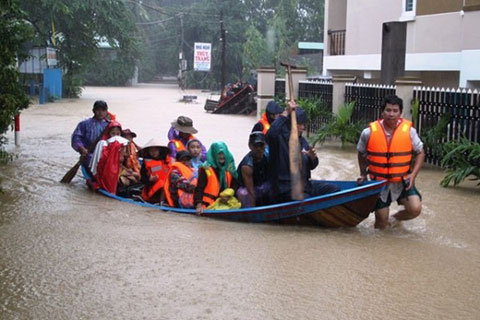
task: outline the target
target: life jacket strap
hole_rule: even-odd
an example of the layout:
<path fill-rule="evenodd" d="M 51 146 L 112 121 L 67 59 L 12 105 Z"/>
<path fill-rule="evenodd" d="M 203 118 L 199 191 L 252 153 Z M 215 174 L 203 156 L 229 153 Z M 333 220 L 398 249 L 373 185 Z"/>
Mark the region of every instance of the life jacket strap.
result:
<path fill-rule="evenodd" d="M 389 158 L 395 156 L 405 156 L 412 155 L 413 153 L 413 151 L 397 152 L 385 152 L 387 153 L 379 152 L 375 152 L 367 151 L 367 154 L 372 156 L 385 157 Z"/>
<path fill-rule="evenodd" d="M 409 166 L 410 164 L 410 162 L 396 163 L 380 163 L 372 161 L 368 161 L 369 165 L 372 165 L 378 167 L 387 168 L 400 167 Z"/>

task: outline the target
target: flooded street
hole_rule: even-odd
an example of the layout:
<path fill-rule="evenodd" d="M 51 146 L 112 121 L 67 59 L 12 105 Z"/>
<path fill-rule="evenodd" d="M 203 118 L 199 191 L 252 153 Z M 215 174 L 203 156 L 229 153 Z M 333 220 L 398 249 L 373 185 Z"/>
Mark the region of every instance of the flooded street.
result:
<path fill-rule="evenodd" d="M 457 188 L 443 188 L 438 185 L 444 174 L 439 169 L 424 167 L 416 181 L 424 200 L 421 216 L 394 229 L 379 232 L 373 229 L 373 214 L 356 228 L 335 230 L 303 227 L 226 222 L 188 215 L 169 213 L 124 203 L 91 193 L 79 173 L 70 185 L 65 185 L 58 182 L 79 158 L 70 146 L 70 136 L 78 122 L 92 115 L 93 101 L 104 99 L 123 126 L 137 133 L 136 143 L 142 145 L 154 136 L 167 142 L 167 132 L 172 121 L 180 115 L 190 116 L 199 132 L 196 136 L 207 146 L 216 139 L 225 141 L 234 155 L 237 164 L 248 151 L 248 134 L 256 121 L 254 117 L 208 114 L 202 108 L 208 93 L 179 90 L 175 85 L 141 85 L 131 88 L 109 88 L 87 87 L 80 99 L 33 106 L 21 114 L 21 147 L 13 146 L 13 132 L 7 134 L 10 141 L 6 149 L 15 153 L 16 161 L 0 169 L 1 186 L 4 191 L 0 196 L 0 319 L 480 319 L 480 188 L 470 181 Z M 314 174 L 315 178 L 353 180 L 358 176 L 355 148 L 341 149 L 338 143 L 317 148 L 321 164 Z M 198 103 L 177 102 L 185 94 L 198 95 Z"/>

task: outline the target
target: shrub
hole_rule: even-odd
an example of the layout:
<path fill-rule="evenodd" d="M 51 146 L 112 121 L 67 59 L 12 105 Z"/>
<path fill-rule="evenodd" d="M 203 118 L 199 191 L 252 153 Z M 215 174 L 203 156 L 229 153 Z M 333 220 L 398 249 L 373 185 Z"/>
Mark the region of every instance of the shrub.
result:
<path fill-rule="evenodd" d="M 306 125 L 306 131 L 308 137 L 311 130 L 312 124 L 318 121 L 323 122 L 327 122 L 331 120 L 333 115 L 332 112 L 328 108 L 325 102 L 321 98 L 317 98 L 309 99 L 300 98 L 298 102 L 299 107 L 303 108 L 306 112 L 308 121 Z"/>
<path fill-rule="evenodd" d="M 326 123 L 319 128 L 312 139 L 313 146 L 317 143 L 323 144 L 327 138 L 335 137 L 340 138 L 343 148 L 347 143 L 356 144 L 358 141 L 361 133 L 365 125 L 359 122 L 355 123 L 351 122 L 355 101 L 342 104 L 339 109 L 338 115 L 333 115 L 331 122 Z"/>
<path fill-rule="evenodd" d="M 443 144 L 443 158 L 441 164 L 445 168 L 447 175 L 442 179 L 441 184 L 443 187 L 447 187 L 452 181 L 454 186 L 456 186 L 468 177 L 472 176 L 471 180 L 480 180 L 480 143 L 470 141 L 468 138 L 463 137 L 458 141 L 451 141 Z M 479 183 L 476 185 L 480 185 L 480 181 Z"/>

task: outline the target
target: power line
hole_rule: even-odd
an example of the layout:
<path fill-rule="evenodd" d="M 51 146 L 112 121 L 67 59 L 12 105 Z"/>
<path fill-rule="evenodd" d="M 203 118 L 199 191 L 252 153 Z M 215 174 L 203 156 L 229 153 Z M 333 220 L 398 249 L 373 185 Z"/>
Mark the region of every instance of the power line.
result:
<path fill-rule="evenodd" d="M 131 0 L 127 0 L 127 2 L 128 2 L 141 6 L 148 8 L 152 10 L 166 14 L 166 12 L 164 8 L 151 6 L 143 3 L 141 2 Z"/>
<path fill-rule="evenodd" d="M 153 25 L 162 23 L 173 19 L 177 16 L 178 16 L 178 14 L 174 16 L 166 19 L 160 20 L 149 22 L 137 22 L 134 24 L 139 25 Z"/>
<path fill-rule="evenodd" d="M 185 14 L 192 15 L 203 16 L 219 18 L 221 16 L 217 14 L 207 14 L 195 12 L 196 13 L 192 12 L 182 12 Z"/>

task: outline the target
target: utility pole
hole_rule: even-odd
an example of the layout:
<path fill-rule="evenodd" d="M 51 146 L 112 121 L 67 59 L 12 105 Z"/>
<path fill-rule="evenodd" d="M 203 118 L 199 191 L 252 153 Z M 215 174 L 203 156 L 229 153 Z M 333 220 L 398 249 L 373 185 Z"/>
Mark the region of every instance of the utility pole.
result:
<path fill-rule="evenodd" d="M 183 12 L 181 12 L 179 18 L 180 16 L 181 36 L 179 50 L 179 64 L 178 81 L 181 88 L 182 89 L 184 89 L 184 62 L 183 64 L 184 58 L 183 46 L 184 42 L 184 35 L 183 16 Z"/>
<path fill-rule="evenodd" d="M 225 60 L 226 36 L 226 32 L 224 27 L 223 10 L 222 8 L 220 18 L 221 35 L 222 49 L 221 57 L 222 61 L 221 70 L 221 90 L 223 90 L 226 82 L 226 67 Z"/>

